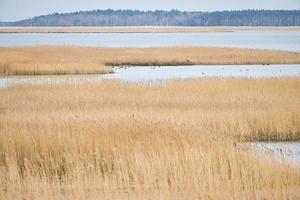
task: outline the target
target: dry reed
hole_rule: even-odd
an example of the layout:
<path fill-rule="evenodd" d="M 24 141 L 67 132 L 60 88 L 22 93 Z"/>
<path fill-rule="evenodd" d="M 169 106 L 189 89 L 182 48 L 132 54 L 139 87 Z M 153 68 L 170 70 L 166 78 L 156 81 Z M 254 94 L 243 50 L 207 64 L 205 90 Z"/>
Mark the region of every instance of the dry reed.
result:
<path fill-rule="evenodd" d="M 37 47 L 0 47 L 0 75 L 38 75 L 61 74 L 90 74 L 107 73 L 111 72 L 110 66 L 121 65 L 192 65 L 235 64 L 291 64 L 300 63 L 300 53 L 273 51 L 230 48 L 216 48 L 194 47 L 155 48 L 97 48 L 83 47 L 61 46 L 56 47 L 42 46 Z"/>
<path fill-rule="evenodd" d="M 300 79 L 285 78 L 283 79 L 260 79 L 256 80 L 218 79 L 172 81 L 162 85 L 129 84 L 111 81 L 106 81 L 98 85 L 93 84 L 66 86 L 18 86 L 0 90 L 0 199 L 136 199 L 288 199 L 299 199 L 300 171 L 291 167 L 261 160 L 246 151 L 242 151 L 235 146 L 237 142 L 247 140 L 295 140 L 300 138 Z"/>

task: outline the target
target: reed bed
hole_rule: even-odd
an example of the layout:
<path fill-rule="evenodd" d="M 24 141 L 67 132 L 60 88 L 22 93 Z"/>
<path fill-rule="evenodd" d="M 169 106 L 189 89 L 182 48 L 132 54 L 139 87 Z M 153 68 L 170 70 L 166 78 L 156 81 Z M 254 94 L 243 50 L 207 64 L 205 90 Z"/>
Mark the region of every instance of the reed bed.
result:
<path fill-rule="evenodd" d="M 242 141 L 277 140 L 300 140 L 300 78 L 281 78 L 279 79 L 212 79 L 171 81 L 164 84 L 132 84 L 114 81 L 105 81 L 100 84 L 41 86 L 16 86 L 0 90 L 0 199 L 168 199 L 299 199 L 300 183 L 300 169 L 260 159 L 247 150 L 241 150 L 237 144 Z"/>
<path fill-rule="evenodd" d="M 244 64 L 295 64 L 300 63 L 300 54 L 298 53 L 275 51 L 247 49 L 227 48 L 190 47 L 156 48 L 95 48 L 85 47 L 63 46 L 38 46 L 36 47 L 0 47 L 0 75 L 42 75 L 75 74 L 98 74 L 111 72 L 111 66 L 127 65 L 144 66 L 159 65 L 161 66 L 166 65 L 170 66 L 183 65 L 217 65 L 221 64 L 225 65 Z"/>

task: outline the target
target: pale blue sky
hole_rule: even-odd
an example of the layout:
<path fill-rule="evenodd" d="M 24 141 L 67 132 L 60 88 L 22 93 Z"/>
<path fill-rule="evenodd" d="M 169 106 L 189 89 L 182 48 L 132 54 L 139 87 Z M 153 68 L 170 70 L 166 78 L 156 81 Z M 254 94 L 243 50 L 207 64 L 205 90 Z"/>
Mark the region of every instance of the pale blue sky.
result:
<path fill-rule="evenodd" d="M 207 11 L 220 10 L 254 9 L 300 9 L 300 0 L 0 0 L 0 21 L 13 21 L 44 14 L 47 14 L 57 12 L 61 13 L 82 10 L 107 9 L 107 8 L 116 9 L 128 9 L 151 10 L 159 9 L 164 10 L 176 9 L 181 10 Z"/>

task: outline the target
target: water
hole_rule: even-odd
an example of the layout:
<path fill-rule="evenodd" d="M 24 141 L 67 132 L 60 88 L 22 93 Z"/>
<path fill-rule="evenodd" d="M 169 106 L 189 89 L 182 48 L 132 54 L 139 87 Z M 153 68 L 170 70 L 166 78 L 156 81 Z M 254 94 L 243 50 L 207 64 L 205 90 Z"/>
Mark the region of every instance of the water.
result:
<path fill-rule="evenodd" d="M 106 75 L 106 78 L 116 79 L 120 80 L 131 81 L 151 81 L 160 80 L 179 79 L 196 78 L 219 77 L 236 77 L 257 78 L 272 77 L 295 76 L 300 76 L 300 64 L 298 65 L 213 65 L 175 66 L 153 67 L 136 67 L 122 68 L 114 69 L 115 74 Z"/>
<path fill-rule="evenodd" d="M 300 52 L 300 31 L 292 30 L 293 31 L 273 30 L 256 30 L 250 31 L 240 30 L 238 31 L 229 32 L 191 33 L 29 33 L 7 34 L 0 34 L 0 46 L 20 46 L 43 45 L 76 45 L 83 46 L 106 47 L 160 47 L 183 46 L 198 46 L 221 47 L 229 47 L 250 48 L 267 49 L 282 50 Z"/>
<path fill-rule="evenodd" d="M 261 156 L 265 158 L 269 157 L 273 158 L 281 163 L 288 163 L 293 164 L 299 167 L 300 167 L 300 143 L 264 143 L 259 142 L 255 143 L 251 143 L 251 148 Z"/>
<path fill-rule="evenodd" d="M 50 76 L 26 76 L 4 77 L 0 78 L 0 87 L 5 87 L 16 84 L 50 84 L 48 85 L 57 84 L 69 84 L 92 83 L 98 83 L 104 80 L 117 80 L 133 82 L 161 81 L 165 81 L 173 79 L 201 78 L 218 77 L 256 78 L 281 77 L 300 77 L 300 65 L 225 65 L 218 65 L 214 66 L 203 65 L 199 66 L 176 66 L 154 67 L 123 67 L 114 68 L 114 74 L 96 75 L 72 75 Z"/>

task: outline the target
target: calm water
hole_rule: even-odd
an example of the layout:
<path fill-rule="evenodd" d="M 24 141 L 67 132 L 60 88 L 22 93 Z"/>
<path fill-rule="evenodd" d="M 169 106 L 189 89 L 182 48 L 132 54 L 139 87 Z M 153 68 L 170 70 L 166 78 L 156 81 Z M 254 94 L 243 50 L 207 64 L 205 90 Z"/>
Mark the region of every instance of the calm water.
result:
<path fill-rule="evenodd" d="M 272 65 L 268 66 L 258 65 L 240 65 L 224 66 L 185 66 L 153 67 L 132 67 L 114 68 L 114 74 L 98 75 L 75 75 L 67 76 L 69 75 L 55 76 L 29 76 L 7 77 L 0 78 L 0 87 L 5 87 L 16 84 L 68 84 L 93 83 L 98 83 L 104 80 L 117 80 L 133 82 L 160 81 L 164 81 L 174 79 L 200 78 L 219 77 L 257 78 L 272 77 L 300 77 L 300 65 Z"/>
<path fill-rule="evenodd" d="M 255 30 L 251 31 L 218 32 L 212 33 L 79 33 L 75 34 L 71 33 L 66 34 L 64 33 L 18 34 L 0 34 L 0 46 L 18 46 L 41 45 L 76 45 L 85 46 L 108 47 L 155 47 L 178 46 L 200 46 L 223 47 L 230 47 L 253 48 L 283 50 L 300 52 L 300 31 L 284 31 Z"/>
<path fill-rule="evenodd" d="M 196 78 L 219 77 L 235 77 L 256 78 L 273 77 L 296 76 L 300 76 L 300 64 L 298 65 L 225 65 L 215 65 L 183 66 L 175 66 L 153 67 L 136 67 L 122 68 L 114 69 L 115 74 L 110 74 L 106 75 L 106 78 L 116 79 L 120 80 L 131 81 L 149 81 L 162 80 L 177 79 Z"/>
<path fill-rule="evenodd" d="M 261 156 L 265 158 L 272 158 L 282 163 L 288 162 L 288 163 L 296 165 L 296 166 L 300 167 L 300 143 L 261 143 L 257 142 L 259 143 L 252 143 L 250 144 L 253 150 L 259 154 Z"/>

